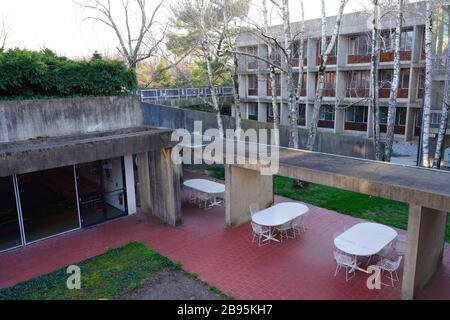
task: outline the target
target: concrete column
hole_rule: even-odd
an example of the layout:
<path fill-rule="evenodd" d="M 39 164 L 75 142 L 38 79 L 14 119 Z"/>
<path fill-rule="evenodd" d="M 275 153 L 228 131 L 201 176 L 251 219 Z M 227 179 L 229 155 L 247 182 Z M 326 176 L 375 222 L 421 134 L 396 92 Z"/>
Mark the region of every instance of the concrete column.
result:
<path fill-rule="evenodd" d="M 402 299 L 410 300 L 415 298 L 428 283 L 432 277 L 442 264 L 447 220 L 447 213 L 428 208 L 410 204 L 409 215 L 407 239 L 407 250 L 404 265 L 404 269 L 402 289 Z"/>
<path fill-rule="evenodd" d="M 249 206 L 254 203 L 258 203 L 260 210 L 268 207 L 272 204 L 274 199 L 273 188 L 273 176 L 264 176 L 260 174 L 260 172 L 247 169 L 232 165 L 225 165 L 226 191 L 226 197 L 225 201 L 226 205 L 226 226 L 229 228 L 233 228 L 250 221 L 250 215 Z"/>
<path fill-rule="evenodd" d="M 270 107 L 268 103 L 259 103 L 258 110 L 258 121 L 263 122 L 267 122 L 267 108 L 269 108 Z"/>
<path fill-rule="evenodd" d="M 125 175 L 126 184 L 127 202 L 128 210 L 128 214 L 135 214 L 136 212 L 136 194 L 135 187 L 134 170 L 133 157 L 134 156 L 130 155 L 124 157 Z"/>
<path fill-rule="evenodd" d="M 410 141 L 412 140 L 414 136 L 415 126 L 415 113 L 413 108 L 409 104 L 407 111 L 406 121 L 405 134 L 405 141 Z"/>
<path fill-rule="evenodd" d="M 336 134 L 343 133 L 344 129 L 345 113 L 345 109 L 341 109 L 339 108 L 335 110 L 335 124 L 334 133 Z"/>
<path fill-rule="evenodd" d="M 180 182 L 181 167 L 172 163 L 171 158 L 171 149 L 164 149 L 160 151 L 153 151 L 146 154 L 138 155 L 139 163 L 140 190 L 141 200 L 141 207 L 150 214 L 158 218 L 165 223 L 171 226 L 176 226 L 181 224 L 181 205 Z"/>
<path fill-rule="evenodd" d="M 369 104 L 368 109 L 368 121 L 367 126 L 368 124 L 367 133 L 367 138 L 372 138 L 374 134 L 373 126 L 374 122 L 374 118 L 373 109 L 371 105 L 372 104 Z"/>

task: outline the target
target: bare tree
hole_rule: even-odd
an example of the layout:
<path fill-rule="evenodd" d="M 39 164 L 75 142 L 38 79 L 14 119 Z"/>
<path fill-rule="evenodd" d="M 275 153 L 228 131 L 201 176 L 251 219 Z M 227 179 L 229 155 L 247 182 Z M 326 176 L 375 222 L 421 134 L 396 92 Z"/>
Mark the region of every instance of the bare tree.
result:
<path fill-rule="evenodd" d="M 99 22 L 107 26 L 113 30 L 119 43 L 117 49 L 129 66 L 135 68 L 139 62 L 155 56 L 160 45 L 163 41 L 165 37 L 166 29 L 160 30 L 156 17 L 160 11 L 165 0 L 160 0 L 148 16 L 149 7 L 146 0 L 121 0 L 121 13 L 116 16 L 110 0 L 87 0 L 78 4 L 92 13 L 87 19 Z M 133 33 L 133 21 L 139 21 L 137 32 Z M 113 2 L 117 4 L 118 0 Z M 159 33 L 159 37 L 155 36 Z"/>
<path fill-rule="evenodd" d="M 315 99 L 313 113 L 310 123 L 309 122 L 307 149 L 313 151 L 316 140 L 320 109 L 322 105 L 325 79 L 326 67 L 329 55 L 330 55 L 336 43 L 338 34 L 339 34 L 341 25 L 342 15 L 348 0 L 341 0 L 340 6 L 333 33 L 329 42 L 328 43 L 326 34 L 327 20 L 325 4 L 325 0 L 321 0 L 322 24 L 321 47 L 319 56 L 320 62 L 318 76 L 318 82 Z"/>
<path fill-rule="evenodd" d="M 429 145 L 430 133 L 431 111 L 431 104 L 432 82 L 432 70 L 433 66 L 432 57 L 432 43 L 433 21 L 433 5 L 432 1 L 428 0 L 426 3 L 426 15 L 425 38 L 425 54 L 426 58 L 424 94 L 423 113 L 423 118 L 422 147 L 422 165 L 428 167 L 429 167 Z"/>
<path fill-rule="evenodd" d="M 449 96 L 450 84 L 450 46 L 449 46 L 447 55 L 446 64 L 445 84 L 444 87 L 442 107 L 442 112 L 437 142 L 434 160 L 433 163 L 433 168 L 438 169 L 440 168 L 440 166 L 444 144 L 444 141 L 448 124 L 449 114 L 449 106 L 450 100 Z"/>
<path fill-rule="evenodd" d="M 373 0 L 373 14 L 372 27 L 371 48 L 372 46 L 371 55 L 371 89 L 370 94 L 371 108 L 373 119 L 373 141 L 375 152 L 375 159 L 381 161 L 382 159 L 382 155 L 380 133 L 380 113 L 378 93 L 379 89 L 379 72 L 380 40 L 380 9 L 379 0 Z"/>
<path fill-rule="evenodd" d="M 390 163 L 393 149 L 394 135 L 395 120 L 396 116 L 397 100 L 398 91 L 399 87 L 400 75 L 400 47 L 401 37 L 403 22 L 403 14 L 404 0 L 397 0 L 395 9 L 397 16 L 394 45 L 394 66 L 393 77 L 390 92 L 387 126 L 385 152 L 385 161 Z"/>
<path fill-rule="evenodd" d="M 4 50 L 4 49 L 6 45 L 7 41 L 10 31 L 10 27 L 8 23 L 7 19 L 5 16 L 1 16 L 3 17 L 0 17 L 0 51 Z"/>

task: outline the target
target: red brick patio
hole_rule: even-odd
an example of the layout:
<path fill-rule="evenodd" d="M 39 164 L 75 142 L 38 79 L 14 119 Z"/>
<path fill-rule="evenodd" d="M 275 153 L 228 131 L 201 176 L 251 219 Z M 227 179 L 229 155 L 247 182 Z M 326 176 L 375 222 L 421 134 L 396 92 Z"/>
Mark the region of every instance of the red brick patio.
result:
<path fill-rule="evenodd" d="M 91 228 L 78 231 L 0 255 L 0 287 L 6 287 L 14 284 L 103 253 L 108 248 L 118 247 L 127 243 L 137 241 L 145 244 L 173 260 L 181 262 L 186 270 L 199 274 L 200 278 L 219 288 L 224 292 L 239 299 L 400 299 L 400 284 L 394 288 L 384 287 L 380 290 L 371 291 L 366 288 L 366 274 L 359 273 L 347 284 L 342 270 L 337 278 L 332 277 L 336 266 L 333 260 L 333 233 L 343 230 L 344 226 L 358 223 L 360 220 L 331 211 L 310 206 L 311 212 L 308 218 L 308 232 L 299 238 L 280 244 L 272 244 L 260 248 L 251 242 L 251 229 L 248 223 L 232 230 L 225 229 L 224 208 L 218 208 L 208 211 L 200 210 L 191 204 L 183 203 L 183 212 L 184 224 L 177 228 L 165 227 L 141 213 Z M 424 299 L 450 299 L 450 246 L 446 245 L 445 250 L 444 265 L 420 297 Z M 277 198 L 278 202 L 291 201 L 287 199 Z"/>

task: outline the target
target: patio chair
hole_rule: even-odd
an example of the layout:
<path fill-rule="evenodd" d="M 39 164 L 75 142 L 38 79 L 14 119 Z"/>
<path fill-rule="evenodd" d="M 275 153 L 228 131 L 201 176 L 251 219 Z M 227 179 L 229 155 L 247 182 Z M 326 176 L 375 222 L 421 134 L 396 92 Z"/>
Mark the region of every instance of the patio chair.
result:
<path fill-rule="evenodd" d="M 268 240 L 265 244 L 264 242 L 270 235 L 270 228 L 262 226 L 254 222 L 251 222 L 251 224 L 253 232 L 253 236 L 252 243 L 255 243 L 256 240 L 258 240 L 259 247 L 260 246 L 267 244 L 268 244 Z"/>
<path fill-rule="evenodd" d="M 293 234 L 294 239 L 296 238 L 297 234 L 300 235 L 301 233 L 305 233 L 307 229 L 305 221 L 306 216 L 304 215 L 295 219 L 291 222 L 291 226 Z"/>
<path fill-rule="evenodd" d="M 394 281 L 398 282 L 399 280 L 398 276 L 397 271 L 399 268 L 403 257 L 399 256 L 395 261 L 385 258 L 381 258 L 377 265 L 382 271 L 383 275 L 385 271 L 389 272 L 389 276 L 387 276 L 391 281 L 391 286 L 394 287 Z M 393 277 L 395 274 L 395 278 Z"/>
<path fill-rule="evenodd" d="M 406 235 L 398 235 L 394 241 L 393 246 L 393 248 L 398 255 L 404 256 L 406 253 Z"/>
<path fill-rule="evenodd" d="M 290 221 L 288 223 L 275 227 L 275 229 L 280 235 L 280 242 L 282 243 L 284 238 L 285 239 L 287 240 L 290 238 L 289 233 L 290 231 L 294 232 Z M 295 238 L 295 234 L 291 237 Z"/>
<path fill-rule="evenodd" d="M 345 268 L 346 272 L 346 283 L 350 280 L 356 275 L 355 270 L 357 266 L 357 261 L 356 256 L 351 256 L 342 252 L 335 250 L 334 253 L 334 258 L 337 264 L 337 265 L 334 276 L 336 277 L 339 272 L 341 268 Z M 348 275 L 352 273 L 353 274 L 350 278 Z"/>

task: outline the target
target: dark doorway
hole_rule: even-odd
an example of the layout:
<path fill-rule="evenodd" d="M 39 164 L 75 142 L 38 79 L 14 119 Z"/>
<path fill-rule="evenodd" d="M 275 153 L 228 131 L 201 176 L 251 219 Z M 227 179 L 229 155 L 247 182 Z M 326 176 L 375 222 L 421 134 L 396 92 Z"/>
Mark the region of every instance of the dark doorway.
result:
<path fill-rule="evenodd" d="M 19 218 L 17 210 L 13 179 L 12 177 L 7 177 L 3 178 L 0 178 L 0 251 L 2 251 L 22 245 L 20 230 Z"/>
<path fill-rule="evenodd" d="M 17 176 L 18 188 L 21 206 L 22 216 L 26 243 L 32 242 L 79 228 L 80 224 L 77 206 L 74 172 L 73 166 L 25 174 Z"/>
<path fill-rule="evenodd" d="M 105 160 L 82 164 L 76 166 L 79 197 L 79 203 L 82 225 L 84 227 L 95 225 L 109 220 L 128 215 L 127 204 L 124 167 L 123 158 L 114 158 L 116 159 Z"/>

